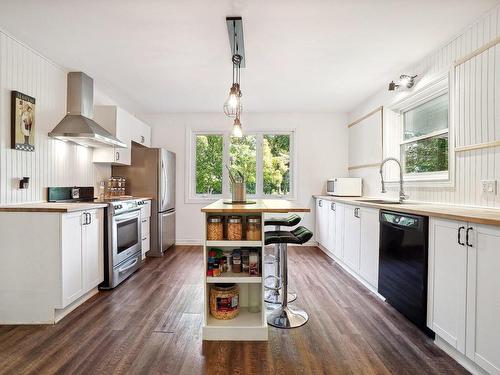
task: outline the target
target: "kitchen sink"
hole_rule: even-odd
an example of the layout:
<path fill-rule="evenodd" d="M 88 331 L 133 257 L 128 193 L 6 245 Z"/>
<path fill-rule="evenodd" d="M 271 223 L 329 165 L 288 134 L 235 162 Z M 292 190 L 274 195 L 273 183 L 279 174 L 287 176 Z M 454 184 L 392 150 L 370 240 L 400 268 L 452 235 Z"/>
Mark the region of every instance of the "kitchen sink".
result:
<path fill-rule="evenodd" d="M 361 202 L 377 204 L 404 204 L 398 201 L 389 200 L 377 199 L 371 199 L 361 200 L 361 199 L 356 201 Z M 405 204 L 407 204 L 406 202 Z"/>

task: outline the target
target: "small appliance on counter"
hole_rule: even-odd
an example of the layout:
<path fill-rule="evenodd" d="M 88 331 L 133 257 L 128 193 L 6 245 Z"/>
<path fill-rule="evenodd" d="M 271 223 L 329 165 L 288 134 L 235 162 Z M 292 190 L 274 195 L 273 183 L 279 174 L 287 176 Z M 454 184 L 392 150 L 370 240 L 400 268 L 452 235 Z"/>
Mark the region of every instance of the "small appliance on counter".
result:
<path fill-rule="evenodd" d="M 327 179 L 326 189 L 327 195 L 338 196 L 357 197 L 362 196 L 362 178 L 333 178 L 328 180 Z"/>

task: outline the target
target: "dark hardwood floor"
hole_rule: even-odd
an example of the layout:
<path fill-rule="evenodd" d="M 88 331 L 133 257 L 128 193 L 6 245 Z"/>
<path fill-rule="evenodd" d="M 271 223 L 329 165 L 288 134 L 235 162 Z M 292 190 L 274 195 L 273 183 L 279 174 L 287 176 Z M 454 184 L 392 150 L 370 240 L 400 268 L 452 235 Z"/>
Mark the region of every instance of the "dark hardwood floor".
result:
<path fill-rule="evenodd" d="M 367 291 L 333 261 L 315 247 L 290 248 L 289 265 L 292 288 L 300 294 L 296 302 L 308 311 L 311 320 L 304 326 L 293 330 L 281 330 L 270 328 L 268 342 L 201 342 L 203 271 L 201 247 L 177 246 L 160 259 L 149 259 L 144 267 L 114 291 L 99 293 L 54 326 L 0 326 L 0 374 L 204 374 L 463 374 L 467 372 L 433 344 L 430 340 L 389 306 Z"/>

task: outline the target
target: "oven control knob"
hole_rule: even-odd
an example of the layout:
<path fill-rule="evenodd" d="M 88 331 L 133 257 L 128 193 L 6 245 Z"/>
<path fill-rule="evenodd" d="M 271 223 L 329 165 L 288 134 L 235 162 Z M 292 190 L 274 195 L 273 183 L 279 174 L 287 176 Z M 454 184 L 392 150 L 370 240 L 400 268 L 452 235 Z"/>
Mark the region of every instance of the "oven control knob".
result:
<path fill-rule="evenodd" d="M 121 209 L 122 207 L 122 205 L 116 205 L 115 208 L 117 209 Z"/>

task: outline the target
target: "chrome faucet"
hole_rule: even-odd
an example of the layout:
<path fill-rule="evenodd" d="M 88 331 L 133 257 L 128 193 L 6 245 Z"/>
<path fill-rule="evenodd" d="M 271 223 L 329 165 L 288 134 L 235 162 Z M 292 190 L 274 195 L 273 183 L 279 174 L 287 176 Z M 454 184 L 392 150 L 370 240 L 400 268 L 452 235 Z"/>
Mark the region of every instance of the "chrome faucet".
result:
<path fill-rule="evenodd" d="M 385 184 L 383 176 L 383 167 L 385 163 L 391 160 L 396 162 L 398 164 L 400 173 L 400 179 L 399 184 L 400 182 L 399 202 L 401 203 L 405 200 L 409 198 L 408 195 L 405 194 L 403 186 L 403 171 L 402 166 L 399 160 L 393 157 L 388 157 L 381 162 L 379 171 L 381 178 L 381 193 L 386 193 L 387 191 L 385 188 Z"/>

